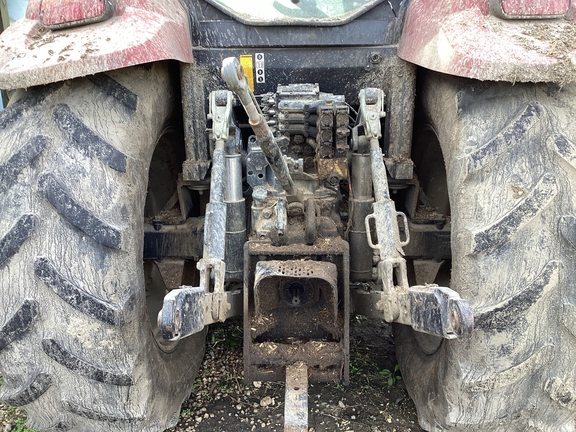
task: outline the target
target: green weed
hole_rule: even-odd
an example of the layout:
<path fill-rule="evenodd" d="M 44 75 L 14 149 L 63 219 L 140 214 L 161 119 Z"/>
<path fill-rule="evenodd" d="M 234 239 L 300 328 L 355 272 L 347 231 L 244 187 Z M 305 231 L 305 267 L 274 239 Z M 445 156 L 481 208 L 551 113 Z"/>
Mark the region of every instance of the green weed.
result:
<path fill-rule="evenodd" d="M 230 348 L 238 348 L 242 346 L 243 342 L 242 321 L 237 319 L 227 320 L 227 324 L 221 324 L 219 323 L 211 326 L 209 336 L 209 348 L 213 348 L 217 345 L 220 344 L 225 347 Z"/>
<path fill-rule="evenodd" d="M 378 373 L 386 379 L 387 379 L 388 387 L 392 387 L 396 382 L 402 380 L 402 379 L 398 364 L 397 363 L 392 371 L 388 369 L 383 369 Z"/>
<path fill-rule="evenodd" d="M 191 418 L 193 416 L 194 412 L 193 410 L 189 408 L 186 408 L 181 411 L 181 415 L 184 417 L 188 417 Z"/>
<path fill-rule="evenodd" d="M 17 419 L 16 422 L 15 428 L 12 429 L 12 432 L 37 432 L 33 430 L 26 427 L 26 420 L 19 418 L 21 419 Z"/>

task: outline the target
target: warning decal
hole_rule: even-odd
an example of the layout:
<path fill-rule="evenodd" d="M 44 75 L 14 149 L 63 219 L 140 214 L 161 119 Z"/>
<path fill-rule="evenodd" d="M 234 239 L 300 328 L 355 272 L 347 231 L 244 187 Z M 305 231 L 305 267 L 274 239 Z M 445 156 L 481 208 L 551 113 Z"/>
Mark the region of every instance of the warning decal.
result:
<path fill-rule="evenodd" d="M 259 83 L 265 83 L 265 68 L 264 53 L 256 53 L 255 56 L 255 62 L 256 82 Z"/>
<path fill-rule="evenodd" d="M 246 74 L 248 84 L 251 90 L 254 91 L 254 80 L 253 63 L 252 54 L 241 54 L 239 61 L 243 69 L 245 76 Z"/>

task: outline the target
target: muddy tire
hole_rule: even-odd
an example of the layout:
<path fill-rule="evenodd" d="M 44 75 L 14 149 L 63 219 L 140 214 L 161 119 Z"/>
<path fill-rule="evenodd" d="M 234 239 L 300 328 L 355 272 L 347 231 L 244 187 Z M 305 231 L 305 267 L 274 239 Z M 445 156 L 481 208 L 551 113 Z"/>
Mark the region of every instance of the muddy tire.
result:
<path fill-rule="evenodd" d="M 452 220 L 452 264 L 451 287 L 471 303 L 475 318 L 475 330 L 470 338 L 443 342 L 416 334 L 404 326 L 398 326 L 396 333 L 397 353 L 406 386 L 417 407 L 420 425 L 426 430 L 531 431 L 573 431 L 576 412 L 575 357 L 576 349 L 576 266 L 576 125 L 576 87 L 545 84 L 518 84 L 479 82 L 428 73 L 423 88 L 422 101 L 424 113 L 440 144 L 445 159 Z"/>
<path fill-rule="evenodd" d="M 23 406 L 27 409 L 29 428 L 46 431 L 161 431 L 177 423 L 181 403 L 189 394 L 204 352 L 204 333 L 174 345 L 165 345 L 155 338 L 147 308 L 143 260 L 143 213 L 148 183 L 148 171 L 156 143 L 170 114 L 173 101 L 168 69 L 163 63 L 122 70 L 18 93 L 8 108 L 0 113 L 0 335 L 0 373 L 5 380 L 0 390 L 0 401 L 5 404 Z"/>

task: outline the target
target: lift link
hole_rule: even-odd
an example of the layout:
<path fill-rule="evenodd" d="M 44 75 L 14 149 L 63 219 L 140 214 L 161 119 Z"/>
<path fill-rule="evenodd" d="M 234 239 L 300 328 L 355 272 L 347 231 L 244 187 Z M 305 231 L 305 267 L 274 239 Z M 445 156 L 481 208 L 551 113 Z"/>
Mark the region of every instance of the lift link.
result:
<path fill-rule="evenodd" d="M 384 116 L 384 93 L 381 89 L 368 88 L 360 91 L 360 119 L 370 146 L 371 169 L 375 200 L 373 207 L 373 213 L 368 215 L 365 220 L 368 244 L 379 252 L 378 275 L 378 283 L 383 289 L 374 293 L 379 299 L 376 304 L 376 310 L 380 311 L 386 321 L 409 325 L 417 331 L 451 339 L 469 335 L 473 328 L 473 315 L 467 302 L 451 289 L 435 285 L 419 286 L 409 286 L 403 248 L 410 241 L 406 214 L 396 211 L 394 202 L 390 198 L 386 170 L 379 142 L 381 135 L 380 119 Z M 400 216 L 404 226 L 405 240 L 401 241 L 398 221 Z M 377 243 L 371 237 L 371 220 L 375 227 Z"/>
<path fill-rule="evenodd" d="M 287 195 L 297 195 L 296 200 L 302 201 L 299 191 L 294 186 L 294 182 L 290 174 L 287 163 L 266 120 L 263 115 L 253 93 L 250 89 L 244 72 L 237 58 L 230 57 L 223 60 L 221 72 L 222 77 L 229 87 L 239 98 L 248 116 L 250 125 L 255 133 L 257 141 L 265 156 L 267 161 L 280 185 Z"/>
<path fill-rule="evenodd" d="M 200 287 L 184 287 L 173 290 L 165 296 L 163 307 L 158 316 L 158 324 L 164 338 L 172 341 L 181 339 L 201 331 L 207 325 L 217 322 L 223 322 L 229 317 L 240 314 L 242 309 L 242 298 L 240 291 L 228 292 L 224 290 L 226 271 L 225 257 L 226 249 L 227 205 L 225 198 L 226 183 L 235 179 L 229 179 L 226 168 L 226 145 L 231 135 L 233 94 L 229 91 L 215 91 L 210 94 L 210 111 L 208 118 L 212 120 L 211 138 L 215 143 L 212 159 L 210 194 L 210 201 L 207 205 L 204 227 L 204 241 L 203 258 L 196 264 L 200 274 Z"/>

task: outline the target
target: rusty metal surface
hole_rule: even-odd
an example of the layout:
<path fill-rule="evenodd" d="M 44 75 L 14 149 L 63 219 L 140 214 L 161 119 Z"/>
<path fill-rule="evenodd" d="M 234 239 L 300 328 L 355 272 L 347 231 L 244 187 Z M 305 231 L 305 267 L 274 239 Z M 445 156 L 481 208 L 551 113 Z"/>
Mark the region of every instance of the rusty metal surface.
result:
<path fill-rule="evenodd" d="M 413 0 L 410 5 L 398 51 L 400 58 L 426 68 L 448 74 L 485 80 L 517 82 L 555 82 L 563 84 L 576 80 L 576 25 L 572 19 L 516 20 L 504 20 L 491 14 L 488 2 L 484 0 L 460 0 L 447 3 L 422 0 Z M 575 4 L 567 14 L 571 15 Z"/>
<path fill-rule="evenodd" d="M 299 362 L 286 367 L 285 411 L 284 412 L 284 432 L 308 432 L 308 366 L 303 362 Z"/>
<path fill-rule="evenodd" d="M 301 361 L 303 361 L 311 368 L 316 368 L 324 370 L 338 367 L 341 363 L 341 348 L 340 344 L 335 342 L 315 341 L 309 341 L 309 342 L 286 344 L 271 342 L 256 343 L 254 349 L 254 358 L 266 366 L 280 366 L 285 367 L 295 361 L 291 358 L 297 358 Z M 315 372 L 311 371 L 312 375 Z"/>
<path fill-rule="evenodd" d="M 267 243 L 249 242 L 245 248 L 244 315 L 244 368 L 246 381 L 263 380 L 283 381 L 285 377 L 285 367 L 303 360 L 310 368 L 310 380 L 318 381 L 348 382 L 349 378 L 349 262 L 348 244 L 340 237 L 326 239 L 320 238 L 312 245 L 297 244 L 277 247 Z M 317 310 L 315 314 L 300 314 L 300 308 L 291 308 L 299 317 L 290 328 L 282 326 L 283 316 L 278 317 L 275 309 L 273 314 L 256 315 L 255 277 L 257 264 L 273 261 L 293 261 L 304 260 L 315 267 L 325 265 L 333 269 L 328 271 L 329 278 L 336 279 L 338 301 L 336 322 L 333 318 L 333 313 L 329 313 L 325 310 Z M 288 335 L 291 330 L 299 330 L 300 328 L 317 329 L 309 338 L 301 334 L 297 337 L 280 337 Z M 285 301 L 277 298 L 280 303 Z"/>
<path fill-rule="evenodd" d="M 338 176 L 338 178 L 343 179 L 348 178 L 348 162 L 347 158 L 334 158 L 330 159 L 317 159 L 318 178 L 321 180 L 325 180 L 334 175 Z"/>
<path fill-rule="evenodd" d="M 294 260 L 280 261 L 273 260 L 257 262 L 254 286 L 255 306 L 255 313 L 258 318 L 279 309 L 293 311 L 295 307 L 299 308 L 303 314 L 309 315 L 315 313 L 326 312 L 331 323 L 336 323 L 338 298 L 337 287 L 337 270 L 335 264 L 327 262 L 304 260 Z M 289 289 L 294 283 L 299 284 L 296 288 L 303 288 L 297 292 L 290 293 Z M 305 290 L 306 286 L 310 286 L 310 290 Z"/>
<path fill-rule="evenodd" d="M 192 53 L 187 12 L 178 0 L 118 0 L 114 16 L 105 22 L 66 30 L 49 30 L 42 27 L 38 18 L 40 7 L 40 0 L 31 0 L 25 18 L 16 22 L 0 35 L 0 88 L 7 89 L 24 88 L 155 61 L 174 59 L 183 62 L 192 62 Z"/>

